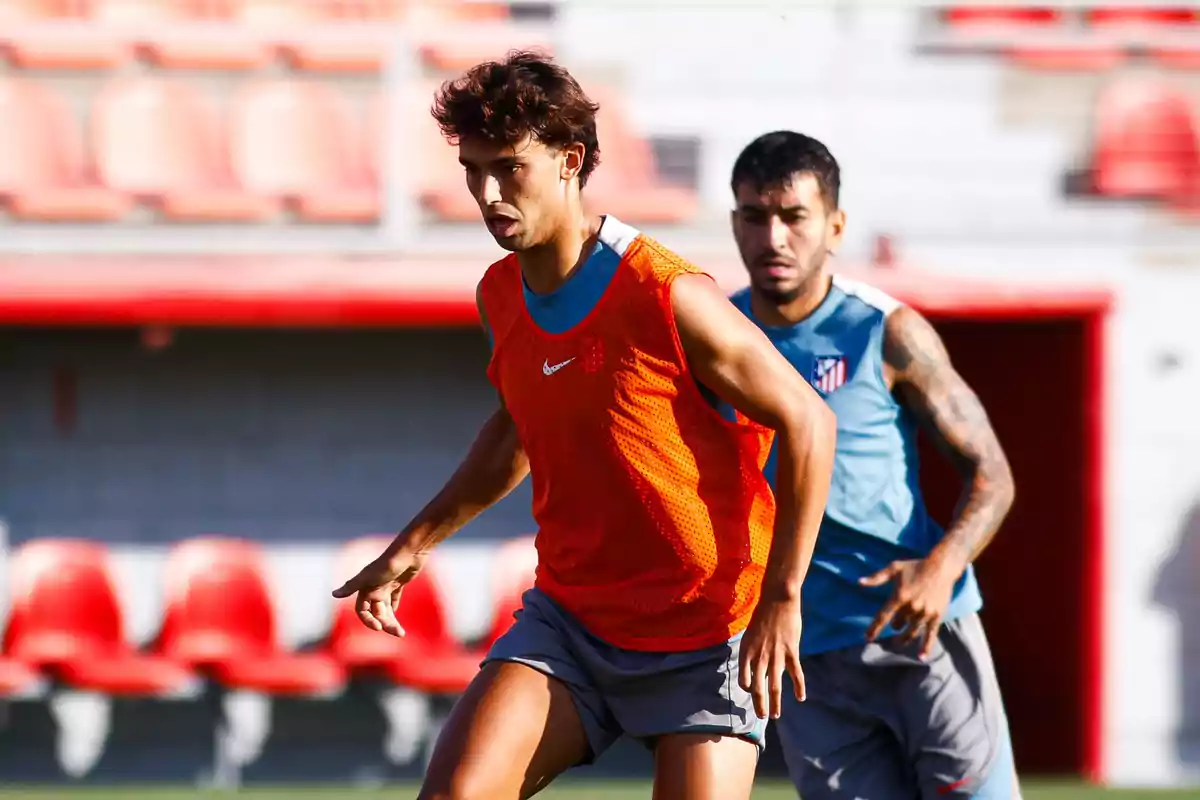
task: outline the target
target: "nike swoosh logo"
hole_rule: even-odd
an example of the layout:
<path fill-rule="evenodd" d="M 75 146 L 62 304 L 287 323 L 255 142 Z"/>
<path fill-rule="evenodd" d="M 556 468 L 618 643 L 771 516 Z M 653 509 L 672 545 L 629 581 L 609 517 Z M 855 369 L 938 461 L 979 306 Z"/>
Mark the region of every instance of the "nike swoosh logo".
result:
<path fill-rule="evenodd" d="M 543 365 L 543 370 L 544 375 L 548 376 L 552 375 L 576 359 L 573 357 L 554 365 L 550 365 L 547 358 Z"/>

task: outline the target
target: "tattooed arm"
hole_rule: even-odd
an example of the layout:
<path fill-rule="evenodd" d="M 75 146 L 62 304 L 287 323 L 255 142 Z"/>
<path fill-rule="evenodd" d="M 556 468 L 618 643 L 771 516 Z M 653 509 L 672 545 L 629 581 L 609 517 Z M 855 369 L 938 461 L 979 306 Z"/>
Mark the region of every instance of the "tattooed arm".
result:
<path fill-rule="evenodd" d="M 953 519 L 939 548 L 949 559 L 965 568 L 987 547 L 1009 510 L 1014 498 L 1014 482 L 1008 462 L 980 400 L 954 368 L 940 338 L 930 323 L 914 310 L 903 306 L 889 317 L 885 330 L 884 354 L 886 369 L 897 397 L 916 417 L 963 477 L 965 485 Z"/>
<path fill-rule="evenodd" d="M 890 622 L 909 640 L 924 636 L 923 654 L 927 654 L 950 599 L 954 583 L 991 541 L 1014 501 L 1014 484 L 1009 464 L 980 401 L 952 365 L 946 349 L 932 325 L 913 309 L 902 307 L 891 314 L 886 323 L 884 341 L 885 376 L 897 397 L 915 416 L 963 476 L 964 488 L 953 518 L 942 539 L 923 561 L 897 561 L 862 582 L 871 587 L 896 582 L 895 593 L 879 613 L 867 636 L 875 639 Z"/>

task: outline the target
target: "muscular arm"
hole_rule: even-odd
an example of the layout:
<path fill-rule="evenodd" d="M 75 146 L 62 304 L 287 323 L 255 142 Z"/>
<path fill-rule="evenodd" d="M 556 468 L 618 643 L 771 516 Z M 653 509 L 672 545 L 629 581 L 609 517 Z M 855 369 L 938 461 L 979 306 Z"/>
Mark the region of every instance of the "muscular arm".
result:
<path fill-rule="evenodd" d="M 954 368 L 940 338 L 929 322 L 911 308 L 902 307 L 891 314 L 886 324 L 884 346 L 885 368 L 896 396 L 916 417 L 964 478 L 964 488 L 951 523 L 931 556 L 963 569 L 981 554 L 992 539 L 1010 508 L 1014 498 L 1014 483 L 1009 464 L 980 400 Z"/>
<path fill-rule="evenodd" d="M 395 539 L 388 552 L 426 553 L 437 544 L 457 531 L 485 510 L 505 497 L 523 481 L 529 472 L 529 465 L 513 421 L 500 397 L 499 407 L 484 424 L 463 461 L 441 490 L 413 519 Z M 477 291 L 477 304 L 481 320 L 486 328 L 487 322 L 481 298 Z"/>
<path fill-rule="evenodd" d="M 776 431 L 778 448 L 777 509 L 774 536 L 763 584 L 763 597 L 797 599 L 809 565 L 826 502 L 832 473 L 836 430 L 835 416 L 811 387 L 782 356 L 759 329 L 737 311 L 711 279 L 703 275 L 685 275 L 674 280 L 672 302 L 679 334 L 691 369 L 700 382 L 747 417 Z"/>

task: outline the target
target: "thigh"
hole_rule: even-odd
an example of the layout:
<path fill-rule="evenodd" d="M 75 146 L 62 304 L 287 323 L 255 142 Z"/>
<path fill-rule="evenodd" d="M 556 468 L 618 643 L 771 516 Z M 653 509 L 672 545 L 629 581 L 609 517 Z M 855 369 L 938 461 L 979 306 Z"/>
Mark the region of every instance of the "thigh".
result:
<path fill-rule="evenodd" d="M 917 800 L 919 793 L 915 775 L 906 757 L 900 740 L 890 726 L 858 706 L 853 696 L 823 674 L 824 663 L 817 659 L 806 659 L 804 666 L 808 699 L 802 703 L 795 700 L 790 681 L 785 685 L 783 711 L 775 726 L 790 778 L 803 800 Z"/>
<path fill-rule="evenodd" d="M 657 739 L 655 747 L 655 773 L 653 795 L 654 800 L 749 800 L 760 751 L 756 743 L 740 737 L 719 734 L 683 733 L 662 736 Z"/>
<path fill-rule="evenodd" d="M 924 798 L 1007 800 L 1019 797 L 1006 717 L 990 653 L 978 615 L 971 615 L 947 622 L 939 632 L 938 643 L 927 664 L 926 673 L 910 691 L 900 692 L 901 717 Z"/>
<path fill-rule="evenodd" d="M 505 800 L 530 797 L 561 773 L 586 758 L 589 748 L 583 724 L 567 685 L 524 664 L 497 661 L 487 663 L 454 708 L 438 740 L 421 791 L 419 800 L 453 800 L 484 797 Z"/>
<path fill-rule="evenodd" d="M 611 653 L 603 662 L 594 665 L 593 671 L 605 693 L 607 704 L 624 732 L 652 746 L 661 737 L 673 734 L 714 734 L 744 739 L 763 747 L 767 720 L 756 717 L 751 696 L 738 684 L 740 636 L 717 646 L 691 651 L 672 653 Z"/>

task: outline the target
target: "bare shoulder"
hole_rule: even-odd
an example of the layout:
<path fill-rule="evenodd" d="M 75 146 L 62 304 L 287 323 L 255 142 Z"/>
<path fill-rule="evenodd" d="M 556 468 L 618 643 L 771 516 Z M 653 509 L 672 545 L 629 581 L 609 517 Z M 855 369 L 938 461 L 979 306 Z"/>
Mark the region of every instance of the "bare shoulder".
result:
<path fill-rule="evenodd" d="M 932 377 L 933 373 L 952 369 L 949 354 L 940 336 L 932 324 L 921 314 L 910 306 L 900 305 L 888 315 L 884 325 L 883 352 L 885 365 L 892 384 Z"/>
<path fill-rule="evenodd" d="M 697 339 L 709 341 L 714 345 L 732 344 L 740 338 L 758 333 L 758 329 L 735 307 L 715 280 L 702 272 L 689 272 L 677 275 L 672 282 L 670 296 L 672 309 L 679 332 L 686 344 L 689 339 Z"/>

